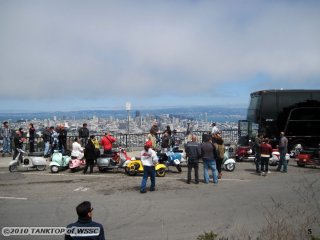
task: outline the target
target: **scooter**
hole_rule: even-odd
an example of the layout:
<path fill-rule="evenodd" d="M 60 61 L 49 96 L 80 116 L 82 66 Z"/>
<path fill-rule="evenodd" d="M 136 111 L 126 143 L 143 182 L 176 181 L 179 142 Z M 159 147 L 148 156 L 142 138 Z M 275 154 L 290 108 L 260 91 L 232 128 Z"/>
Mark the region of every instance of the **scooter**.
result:
<path fill-rule="evenodd" d="M 71 157 L 66 155 L 64 156 L 63 157 L 62 153 L 57 150 L 54 150 L 54 154 L 53 152 L 51 159 L 51 163 L 49 165 L 50 169 L 52 173 L 57 173 L 61 170 L 64 170 L 68 168 L 69 166 L 69 162 L 71 159 Z"/>
<path fill-rule="evenodd" d="M 222 165 L 226 171 L 230 171 L 231 172 L 235 170 L 236 162 L 234 159 L 230 158 L 230 152 L 228 147 L 225 147 L 224 159 L 223 160 Z M 233 151 L 233 149 L 229 149 L 231 150 L 232 153 Z"/>
<path fill-rule="evenodd" d="M 133 159 L 129 161 L 127 166 L 126 169 L 126 173 L 131 176 L 134 176 L 138 174 L 139 173 L 143 173 L 144 171 L 143 165 L 140 157 L 136 157 L 136 159 Z M 155 165 L 156 175 L 158 177 L 164 177 L 166 173 L 166 165 L 163 164 L 163 163 L 159 163 Z"/>
<path fill-rule="evenodd" d="M 278 150 L 279 149 L 273 149 L 272 155 L 269 160 L 269 165 L 272 166 L 277 166 L 279 164 L 280 158 L 280 154 Z M 288 153 L 286 153 L 285 158 L 287 162 L 289 162 L 290 156 Z"/>
<path fill-rule="evenodd" d="M 71 159 L 69 161 L 69 168 L 71 172 L 75 172 L 80 169 L 84 168 L 86 165 L 86 161 L 84 159 L 80 159 L 76 157 L 71 157 Z"/>
<path fill-rule="evenodd" d="M 301 151 L 296 160 L 299 167 L 304 167 L 307 165 L 309 165 L 315 167 L 320 166 L 320 148 L 315 148 L 313 149 L 305 149 Z"/>
<path fill-rule="evenodd" d="M 237 146 L 236 153 L 236 161 L 241 162 L 245 160 L 250 160 L 254 161 L 255 157 L 255 153 L 254 155 L 252 148 L 249 146 L 239 146 L 238 148 Z"/>
<path fill-rule="evenodd" d="M 42 171 L 46 169 L 46 160 L 43 156 L 43 153 L 29 153 L 27 158 L 24 156 L 26 152 L 25 151 L 21 149 L 17 149 L 18 153 L 14 160 L 10 161 L 9 166 L 9 171 L 12 172 L 16 171 L 19 169 L 26 169 L 28 170 L 30 168 Z"/>
<path fill-rule="evenodd" d="M 162 153 L 158 152 L 157 155 L 159 158 L 159 162 L 164 164 L 168 167 L 171 166 L 175 166 L 180 174 L 182 171 L 182 167 L 181 169 L 182 164 L 187 165 L 187 162 L 183 155 L 180 151 L 174 152 L 173 151 L 171 148 L 170 150 L 164 153 Z"/>
<path fill-rule="evenodd" d="M 129 163 L 131 159 L 127 154 L 125 149 L 121 147 L 118 148 L 118 149 L 111 154 L 109 155 L 102 154 L 97 160 L 97 165 L 99 169 L 100 172 L 103 172 L 110 169 L 117 170 L 120 168 L 125 168 L 123 169 L 127 170 L 128 163 Z"/>

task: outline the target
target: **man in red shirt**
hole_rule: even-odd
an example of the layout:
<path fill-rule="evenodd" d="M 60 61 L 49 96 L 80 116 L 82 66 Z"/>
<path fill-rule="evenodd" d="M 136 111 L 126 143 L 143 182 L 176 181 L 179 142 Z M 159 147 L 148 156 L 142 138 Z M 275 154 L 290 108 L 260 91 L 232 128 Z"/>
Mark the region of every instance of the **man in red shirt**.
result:
<path fill-rule="evenodd" d="M 113 137 L 110 133 L 106 132 L 104 137 L 101 139 L 100 144 L 103 148 L 104 150 L 104 154 L 112 154 L 112 145 L 115 141 L 116 143 L 116 138 Z"/>
<path fill-rule="evenodd" d="M 268 143 L 268 139 L 263 139 L 261 144 L 260 147 L 261 169 L 261 175 L 264 176 L 268 173 L 268 170 L 269 160 L 272 155 L 272 148 L 270 144 Z"/>

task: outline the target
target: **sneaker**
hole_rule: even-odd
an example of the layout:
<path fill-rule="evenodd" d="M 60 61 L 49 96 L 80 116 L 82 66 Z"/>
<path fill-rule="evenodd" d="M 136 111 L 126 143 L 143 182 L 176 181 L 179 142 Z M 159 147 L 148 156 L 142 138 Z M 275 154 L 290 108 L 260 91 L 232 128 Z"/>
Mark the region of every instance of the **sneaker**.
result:
<path fill-rule="evenodd" d="M 190 184 L 192 182 L 188 181 L 187 180 L 187 184 Z"/>
<path fill-rule="evenodd" d="M 269 174 L 272 172 L 270 171 L 266 172 Z"/>
<path fill-rule="evenodd" d="M 261 171 L 260 170 L 256 170 L 256 173 L 261 174 Z"/>
<path fill-rule="evenodd" d="M 156 190 L 154 188 L 149 188 L 151 189 L 148 191 L 152 192 Z"/>
<path fill-rule="evenodd" d="M 140 193 L 146 193 L 146 190 L 140 190 Z"/>
<path fill-rule="evenodd" d="M 265 172 L 261 172 L 261 176 L 266 176 Z"/>

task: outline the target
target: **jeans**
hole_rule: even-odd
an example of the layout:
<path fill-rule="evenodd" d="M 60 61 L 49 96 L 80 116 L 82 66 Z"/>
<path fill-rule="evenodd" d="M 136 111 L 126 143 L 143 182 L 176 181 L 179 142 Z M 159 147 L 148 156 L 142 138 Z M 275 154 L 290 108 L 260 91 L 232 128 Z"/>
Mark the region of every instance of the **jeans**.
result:
<path fill-rule="evenodd" d="M 155 189 L 155 180 L 156 174 L 155 167 L 153 166 L 144 166 L 144 172 L 143 177 L 141 183 L 140 191 L 143 192 L 146 190 L 146 186 L 148 177 L 150 176 L 151 183 L 150 190 L 150 191 L 154 191 Z"/>
<path fill-rule="evenodd" d="M 286 153 L 281 153 L 280 151 L 280 158 L 278 166 L 277 171 L 280 171 L 283 164 L 283 171 L 286 172 L 287 172 L 287 161 L 285 157 Z"/>
<path fill-rule="evenodd" d="M 255 157 L 256 171 L 257 172 L 261 171 L 260 170 L 260 166 L 261 160 L 260 153 L 256 153 Z"/>
<path fill-rule="evenodd" d="M 11 141 L 10 137 L 4 137 L 3 140 L 3 153 L 11 153 L 11 149 L 10 147 Z"/>
<path fill-rule="evenodd" d="M 216 185 L 218 182 L 218 176 L 216 166 L 216 161 L 214 160 L 205 160 L 204 158 L 203 162 L 204 170 L 204 181 L 205 183 L 209 183 L 209 179 L 208 168 L 210 168 L 212 172 L 213 177 L 213 181 Z"/>
<path fill-rule="evenodd" d="M 261 157 L 261 171 L 264 172 L 268 172 L 269 157 Z"/>
<path fill-rule="evenodd" d="M 44 145 L 45 149 L 44 150 L 44 154 L 45 156 L 50 154 L 49 150 L 50 152 L 50 143 L 49 142 L 45 142 Z"/>
<path fill-rule="evenodd" d="M 199 165 L 198 161 L 190 161 L 189 159 L 188 163 L 188 167 L 187 182 L 190 183 L 191 181 L 191 174 L 192 168 L 194 168 L 195 182 L 195 183 L 199 183 L 199 177 L 198 173 Z"/>

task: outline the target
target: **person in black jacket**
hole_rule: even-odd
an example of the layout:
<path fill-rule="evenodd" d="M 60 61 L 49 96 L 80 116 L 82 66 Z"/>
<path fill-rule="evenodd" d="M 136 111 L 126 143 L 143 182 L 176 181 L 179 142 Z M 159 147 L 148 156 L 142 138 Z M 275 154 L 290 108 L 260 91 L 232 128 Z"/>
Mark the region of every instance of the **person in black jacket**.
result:
<path fill-rule="evenodd" d="M 79 131 L 78 132 L 81 143 L 81 144 L 83 147 L 87 145 L 89 136 L 89 129 L 87 127 L 87 123 L 83 123 L 83 127 L 79 129 Z"/>
<path fill-rule="evenodd" d="M 67 131 L 64 126 L 64 125 L 61 124 L 58 129 L 59 137 L 58 135 L 59 145 L 59 150 L 64 154 L 66 151 L 67 153 Z"/>
<path fill-rule="evenodd" d="M 29 152 L 33 152 L 35 151 L 34 149 L 35 133 L 35 129 L 33 123 L 30 123 L 29 126 Z"/>
<path fill-rule="evenodd" d="M 74 223 L 68 225 L 66 231 L 65 240 L 82 240 L 86 239 L 95 240 L 105 240 L 104 231 L 104 230 L 103 226 L 99 223 L 92 221 L 93 209 L 90 202 L 88 201 L 84 201 L 77 206 L 76 209 L 78 217 L 78 221 Z M 85 229 L 86 229 L 86 233 L 80 233 Z"/>
<path fill-rule="evenodd" d="M 209 167 L 212 171 L 214 185 L 218 183 L 218 175 L 216 167 L 216 163 L 217 153 L 216 149 L 212 142 L 212 138 L 207 138 L 204 140 L 206 141 L 201 144 L 201 150 L 203 162 L 204 170 L 204 181 L 205 183 L 209 183 L 209 178 L 208 169 Z"/>
<path fill-rule="evenodd" d="M 198 173 L 199 165 L 199 160 L 201 157 L 201 148 L 199 143 L 197 143 L 197 137 L 194 135 L 191 136 L 191 141 L 190 141 L 185 145 L 185 149 L 186 155 L 188 159 L 188 166 L 187 183 L 190 184 L 191 180 L 191 174 L 192 168 L 194 168 L 195 180 L 195 184 L 198 184 L 199 182 L 199 177 Z"/>
<path fill-rule="evenodd" d="M 90 166 L 90 173 L 94 173 L 93 172 L 94 161 L 96 160 L 96 155 L 95 146 L 93 142 L 93 139 L 95 139 L 95 136 L 93 135 L 91 135 L 89 140 L 86 146 L 85 145 L 84 156 L 86 160 L 86 165 L 83 172 L 85 175 L 89 166 Z"/>

